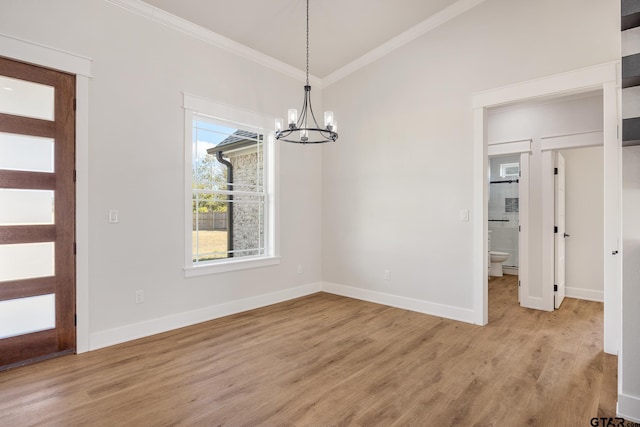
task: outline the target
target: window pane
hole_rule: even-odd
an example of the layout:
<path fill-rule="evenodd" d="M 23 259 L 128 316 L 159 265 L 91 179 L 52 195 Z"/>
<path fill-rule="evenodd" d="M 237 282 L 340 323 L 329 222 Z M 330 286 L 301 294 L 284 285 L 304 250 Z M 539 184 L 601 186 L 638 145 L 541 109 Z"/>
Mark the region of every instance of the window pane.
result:
<path fill-rule="evenodd" d="M 55 294 L 49 294 L 40 296 L 0 301 L 0 339 L 35 332 L 51 329 L 55 328 Z"/>
<path fill-rule="evenodd" d="M 235 152 L 226 153 L 226 157 L 233 167 L 233 190 L 244 192 L 263 192 L 263 147 L 262 143 L 255 143 L 251 146 Z"/>
<path fill-rule="evenodd" d="M 53 87 L 21 80 L 0 76 L 0 109 L 0 113 L 4 113 L 13 115 L 50 120 L 54 120 L 54 89 Z"/>
<path fill-rule="evenodd" d="M 221 205 L 215 210 L 202 210 L 193 212 L 193 229 L 192 246 L 193 262 L 209 261 L 228 257 L 228 216 L 227 207 L 228 203 L 224 202 L 214 202 Z M 198 197 L 196 203 L 202 203 Z"/>
<path fill-rule="evenodd" d="M 263 134 L 256 130 L 239 129 L 210 122 L 204 119 L 195 119 L 193 123 L 192 151 L 193 215 L 192 258 L 195 263 L 222 259 L 264 255 L 265 227 L 265 219 Z"/>
<path fill-rule="evenodd" d="M 43 224 L 54 224 L 54 191 L 48 190 L 29 190 L 7 189 L 0 189 L 0 225 L 20 225 Z"/>
<path fill-rule="evenodd" d="M 43 277 L 54 276 L 54 242 L 46 242 L 44 243 L 17 244 L 5 245 L 0 245 L 0 282 L 3 281 Z"/>
<path fill-rule="evenodd" d="M 193 182 L 194 188 L 227 190 L 228 178 L 228 165 L 218 159 L 217 152 L 221 150 L 221 145 L 225 144 L 229 137 L 237 130 L 235 129 L 202 121 L 194 120 L 193 126 L 193 145 L 192 150 L 193 156 L 192 160 L 193 168 Z"/>
<path fill-rule="evenodd" d="M 254 256 L 264 254 L 264 198 L 260 195 L 235 195 L 233 201 L 233 247 L 231 252 L 234 257 Z"/>
<path fill-rule="evenodd" d="M 0 133 L 0 169 L 42 172 L 54 172 L 54 140 L 50 138 L 45 138 L 5 133 Z"/>

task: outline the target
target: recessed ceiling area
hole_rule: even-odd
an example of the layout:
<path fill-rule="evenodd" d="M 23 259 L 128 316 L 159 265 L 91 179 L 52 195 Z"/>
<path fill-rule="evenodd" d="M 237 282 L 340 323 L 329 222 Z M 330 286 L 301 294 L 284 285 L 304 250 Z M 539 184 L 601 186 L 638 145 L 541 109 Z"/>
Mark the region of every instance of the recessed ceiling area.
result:
<path fill-rule="evenodd" d="M 310 74 L 323 78 L 377 47 L 457 2 L 459 0 L 310 0 Z M 144 0 L 147 4 L 163 10 L 302 70 L 306 69 L 305 43 L 306 0 L 180 0 Z"/>

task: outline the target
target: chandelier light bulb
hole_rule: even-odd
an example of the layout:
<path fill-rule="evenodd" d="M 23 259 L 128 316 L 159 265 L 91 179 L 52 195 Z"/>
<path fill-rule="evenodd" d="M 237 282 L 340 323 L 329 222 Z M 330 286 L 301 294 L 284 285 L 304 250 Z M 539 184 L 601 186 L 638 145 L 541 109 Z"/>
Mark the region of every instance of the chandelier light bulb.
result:
<path fill-rule="evenodd" d="M 295 126 L 297 122 L 298 114 L 296 109 L 289 109 L 288 112 L 288 123 L 289 125 L 293 125 Z"/>
<path fill-rule="evenodd" d="M 328 128 L 331 126 L 333 126 L 334 120 L 334 115 L 332 111 L 325 111 L 324 114 L 324 123 L 326 128 Z"/>
<path fill-rule="evenodd" d="M 283 128 L 284 122 L 282 118 L 276 118 L 275 121 L 275 129 L 277 132 L 282 130 Z"/>

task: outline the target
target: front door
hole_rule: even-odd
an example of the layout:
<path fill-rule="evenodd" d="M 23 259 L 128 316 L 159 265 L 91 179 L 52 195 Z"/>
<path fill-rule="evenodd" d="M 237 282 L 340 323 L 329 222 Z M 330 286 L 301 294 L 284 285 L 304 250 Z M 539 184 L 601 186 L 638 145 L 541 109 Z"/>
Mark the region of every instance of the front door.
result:
<path fill-rule="evenodd" d="M 10 60 L 0 57 L 0 370 L 75 351 L 75 155 L 75 76 Z"/>

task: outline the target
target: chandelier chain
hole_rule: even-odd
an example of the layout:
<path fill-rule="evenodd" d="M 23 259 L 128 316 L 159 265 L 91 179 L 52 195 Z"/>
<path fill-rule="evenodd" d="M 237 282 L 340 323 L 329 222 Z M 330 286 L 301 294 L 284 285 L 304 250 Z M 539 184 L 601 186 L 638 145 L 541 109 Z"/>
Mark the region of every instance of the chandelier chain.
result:
<path fill-rule="evenodd" d="M 306 21 L 306 84 L 309 85 L 309 0 L 307 0 Z"/>

